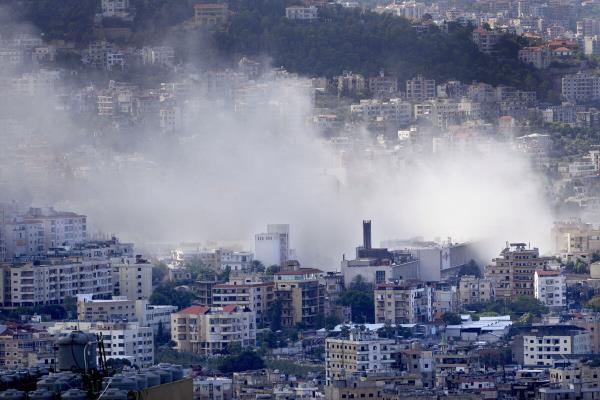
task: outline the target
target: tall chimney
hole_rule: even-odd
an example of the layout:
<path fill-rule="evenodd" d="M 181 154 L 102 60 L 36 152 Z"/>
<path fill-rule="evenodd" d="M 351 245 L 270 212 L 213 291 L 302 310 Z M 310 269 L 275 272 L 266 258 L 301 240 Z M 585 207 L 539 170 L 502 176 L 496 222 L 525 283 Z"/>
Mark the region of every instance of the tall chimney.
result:
<path fill-rule="evenodd" d="M 371 220 L 363 220 L 363 248 L 366 249 L 371 249 Z"/>

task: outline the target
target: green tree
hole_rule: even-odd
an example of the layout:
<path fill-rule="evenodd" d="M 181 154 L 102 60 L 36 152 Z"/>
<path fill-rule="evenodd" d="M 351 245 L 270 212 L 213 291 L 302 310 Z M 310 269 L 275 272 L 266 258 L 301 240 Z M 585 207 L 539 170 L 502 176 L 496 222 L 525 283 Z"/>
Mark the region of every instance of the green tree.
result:
<path fill-rule="evenodd" d="M 173 283 L 164 283 L 155 288 L 149 300 L 150 304 L 159 305 L 174 305 L 181 309 L 182 308 L 189 307 L 196 298 L 194 294 L 186 290 L 177 289 L 177 286 Z"/>
<path fill-rule="evenodd" d="M 272 265 L 268 267 L 265 272 L 266 275 L 271 276 L 278 272 L 280 272 L 281 268 L 279 265 Z"/>
<path fill-rule="evenodd" d="M 344 292 L 338 301 L 342 305 L 351 307 L 352 319 L 353 321 L 359 323 L 374 323 L 374 300 L 373 291 L 347 290 L 349 291 Z"/>
<path fill-rule="evenodd" d="M 462 321 L 460 315 L 456 313 L 451 312 L 447 312 L 443 314 L 442 318 L 444 322 L 448 325 L 460 325 Z"/>
<path fill-rule="evenodd" d="M 282 311 L 282 304 L 280 299 L 276 299 L 268 310 L 267 313 L 267 317 L 269 321 L 271 330 L 273 331 L 277 331 L 281 330 L 282 324 L 281 325 Z"/>
<path fill-rule="evenodd" d="M 163 282 L 168 274 L 168 269 L 167 265 L 161 262 L 153 266 L 152 271 L 152 283 L 153 285 L 157 285 Z"/>
<path fill-rule="evenodd" d="M 219 364 L 218 368 L 220 372 L 228 374 L 228 373 L 239 372 L 250 370 L 255 370 L 265 368 L 265 363 L 258 353 L 250 350 L 246 350 L 237 355 L 227 356 L 223 358 Z"/>

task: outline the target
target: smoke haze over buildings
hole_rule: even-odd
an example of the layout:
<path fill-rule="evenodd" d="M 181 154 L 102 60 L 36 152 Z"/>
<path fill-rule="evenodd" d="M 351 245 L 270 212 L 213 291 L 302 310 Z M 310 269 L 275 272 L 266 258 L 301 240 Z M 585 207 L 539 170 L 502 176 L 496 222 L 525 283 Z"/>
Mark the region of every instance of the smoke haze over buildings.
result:
<path fill-rule="evenodd" d="M 374 157 L 362 149 L 342 151 L 328 142 L 307 120 L 314 108 L 310 80 L 270 72 L 245 94 L 253 101 L 237 105 L 237 109 L 223 105 L 228 93 L 209 94 L 198 84 L 185 104 L 184 130 L 178 135 L 150 130 L 137 137 L 103 135 L 95 122 L 71 118 L 61 109 L 65 100 L 40 87 L 30 94 L 3 97 L 0 118 L 1 200 L 17 200 L 26 205 L 53 205 L 87 214 L 92 228 L 140 243 L 218 240 L 239 242 L 252 249 L 253 234 L 264 229 L 267 223 L 291 223 L 291 241 L 302 263 L 329 269 L 337 267 L 339 259 L 360 244 L 360 220 L 373 219 L 374 243 L 385 239 L 418 236 L 473 240 L 490 239 L 496 246 L 488 256 L 494 256 L 505 241 L 530 241 L 544 251 L 552 218 L 541 181 L 534 176 L 527 159 L 504 144 L 411 157 L 411 151 Z M 51 84 L 68 94 L 70 89 L 64 75 Z M 5 68 L 5 81 L 22 76 Z"/>

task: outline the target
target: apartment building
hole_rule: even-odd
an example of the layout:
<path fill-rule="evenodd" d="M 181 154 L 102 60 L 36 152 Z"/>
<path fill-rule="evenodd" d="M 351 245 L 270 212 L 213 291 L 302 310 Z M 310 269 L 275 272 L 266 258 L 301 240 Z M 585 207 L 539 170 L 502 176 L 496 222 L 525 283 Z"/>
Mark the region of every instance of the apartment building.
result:
<path fill-rule="evenodd" d="M 287 19 L 296 20 L 306 20 L 304 21 L 316 20 L 318 17 L 318 11 L 317 7 L 313 6 L 303 7 L 305 6 L 289 6 L 291 7 L 286 7 L 285 11 L 285 15 Z"/>
<path fill-rule="evenodd" d="M 224 353 L 230 345 L 238 345 L 243 348 L 255 346 L 256 340 L 256 319 L 254 311 L 241 306 L 229 305 L 224 307 L 191 306 L 171 315 L 171 336 L 178 350 L 188 352 L 205 355 L 211 355 Z"/>
<path fill-rule="evenodd" d="M 222 284 L 217 284 L 212 287 L 212 305 L 216 307 L 224 307 L 230 305 L 238 305 L 249 309 L 255 312 L 256 318 L 256 324 L 261 325 L 267 321 L 268 311 L 272 305 L 275 297 L 274 291 L 275 285 L 273 282 L 259 282 L 253 281 L 249 282 L 232 280 L 228 283 Z"/>
<path fill-rule="evenodd" d="M 3 277 L 0 287 L 3 306 L 8 307 L 29 307 L 37 305 L 62 304 L 67 297 L 75 297 L 79 294 L 90 294 L 98 298 L 110 297 L 112 290 L 111 271 L 109 262 L 104 259 L 83 259 L 76 257 L 69 258 L 51 258 L 33 263 L 29 263 L 0 266 Z"/>
<path fill-rule="evenodd" d="M 545 270 L 548 264 L 550 258 L 540 257 L 538 248 L 530 248 L 524 243 L 509 243 L 501 252 L 498 258 L 493 259 L 493 264 L 485 266 L 485 277 L 490 280 L 495 282 L 495 291 L 497 299 L 506 299 L 515 298 L 522 296 L 534 297 L 534 274 L 536 270 Z"/>
<path fill-rule="evenodd" d="M 320 278 L 323 274 L 322 270 L 311 268 L 301 268 L 298 263 L 292 263 L 291 269 L 278 272 L 274 275 L 275 291 L 275 297 L 277 301 L 281 306 L 281 323 L 283 327 L 293 327 L 298 324 L 302 324 L 308 326 L 314 326 L 317 316 L 324 314 L 324 287 L 320 283 Z"/>
<path fill-rule="evenodd" d="M 422 282 L 414 281 L 415 282 L 378 284 L 374 292 L 375 304 L 375 323 L 388 323 L 398 324 L 428 322 L 433 320 L 433 291 L 432 287 Z"/>
<path fill-rule="evenodd" d="M 339 300 L 345 291 L 344 278 L 342 274 L 338 272 L 328 272 L 320 278 L 324 289 L 324 315 L 329 316 L 336 316 L 341 322 L 351 322 L 352 319 L 351 314 L 351 309 L 350 307 L 339 304 Z"/>
<path fill-rule="evenodd" d="M 328 386 L 335 380 L 343 379 L 351 374 L 360 372 L 371 373 L 381 372 L 390 370 L 394 360 L 392 354 L 396 351 L 395 340 L 380 338 L 374 333 L 355 330 L 350 333 L 349 338 L 327 338 L 325 343 L 326 359 L 326 381 Z"/>
<path fill-rule="evenodd" d="M 552 366 L 554 360 L 559 360 L 569 356 L 576 355 L 591 354 L 591 338 L 589 333 L 582 328 L 579 328 L 573 325 L 534 325 L 526 329 L 521 338 L 515 339 L 515 343 L 522 346 L 516 354 L 517 361 L 525 366 Z"/>
<path fill-rule="evenodd" d="M 500 32 L 486 30 L 480 27 L 473 30 L 472 35 L 472 41 L 479 49 L 482 52 L 490 55 L 496 52 L 496 47 L 502 35 Z"/>
<path fill-rule="evenodd" d="M 361 99 L 359 104 L 350 105 L 350 113 L 355 118 L 367 122 L 376 122 L 374 121 L 393 123 L 400 126 L 404 126 L 410 124 L 412 116 L 411 115 L 411 104 L 398 98 L 393 98 L 388 101 L 384 101 L 377 99 Z"/>
<path fill-rule="evenodd" d="M 579 219 L 572 219 L 574 220 L 555 222 L 551 231 L 553 246 L 553 251 L 563 254 L 584 253 L 592 253 L 600 250 L 600 229 L 594 227 L 592 224 L 584 223 Z"/>
<path fill-rule="evenodd" d="M 592 36 L 588 36 L 583 38 L 583 46 L 584 54 L 590 56 L 596 56 L 600 55 L 600 39 L 598 35 L 594 35 Z"/>
<path fill-rule="evenodd" d="M 267 232 L 261 233 L 255 235 L 255 258 L 266 266 L 277 265 L 281 265 L 289 259 L 290 251 L 290 232 L 289 225 L 285 224 L 269 224 L 267 227 Z"/>
<path fill-rule="evenodd" d="M 129 0 L 101 0 L 101 12 L 103 17 L 123 18 L 128 16 L 130 7 Z"/>
<path fill-rule="evenodd" d="M 110 261 L 112 272 L 113 293 L 117 296 L 124 296 L 131 300 L 139 300 L 148 299 L 152 293 L 152 272 L 153 264 L 144 259 L 139 255 L 133 257 L 129 256 L 115 257 L 111 258 Z"/>
<path fill-rule="evenodd" d="M 436 89 L 436 84 L 435 80 L 431 79 L 425 79 L 423 76 L 419 75 L 412 79 L 406 81 L 406 96 L 407 100 L 421 102 L 428 100 L 435 99 L 437 90 Z"/>
<path fill-rule="evenodd" d="M 600 314 L 596 313 L 587 313 L 583 314 L 580 314 L 571 320 L 568 323 L 584 329 L 590 334 L 591 350 L 594 354 L 600 354 Z"/>
<path fill-rule="evenodd" d="M 142 327 L 138 322 L 57 322 L 52 326 L 48 327 L 48 331 L 58 337 L 65 336 L 74 331 L 81 331 L 103 337 L 107 360 L 114 359 L 123 359 L 128 360 L 131 364 L 142 368 L 154 365 L 154 335 L 151 327 Z"/>
<path fill-rule="evenodd" d="M 228 5 L 225 3 L 200 3 L 194 5 L 194 21 L 197 26 L 202 26 L 211 28 L 221 26 L 227 22 L 229 15 Z"/>
<path fill-rule="evenodd" d="M 193 379 L 194 393 L 194 400 L 232 400 L 232 379 L 224 377 L 199 377 Z"/>
<path fill-rule="evenodd" d="M 495 284 L 491 279 L 485 278 L 479 278 L 472 275 L 460 277 L 458 293 L 458 301 L 460 306 L 477 303 L 488 302 L 495 299 Z"/>
<path fill-rule="evenodd" d="M 566 75 L 562 78 L 562 95 L 565 100 L 572 102 L 582 102 L 594 100 L 600 98 L 600 76 L 593 75 L 586 72 L 576 72 L 578 73 Z"/>
<path fill-rule="evenodd" d="M 533 65 L 535 68 L 542 69 L 549 67 L 551 60 L 551 53 L 549 48 L 545 46 L 534 46 L 530 47 L 525 47 L 519 50 L 518 55 L 519 60 L 524 63 Z"/>
<path fill-rule="evenodd" d="M 14 369 L 30 367 L 34 367 L 38 365 L 30 365 L 29 358 L 29 354 L 47 354 L 53 352 L 54 343 L 54 339 L 51 334 L 44 330 L 39 330 L 29 326 L 12 323 L 7 325 L 0 325 L 0 369 Z M 50 367 L 52 363 L 52 358 L 47 366 Z"/>
<path fill-rule="evenodd" d="M 72 246 L 87 240 L 87 217 L 73 212 L 56 211 L 51 207 L 46 208 L 31 208 L 22 214 L 14 213 L 0 221 L 0 229 L 3 239 L 3 250 L 0 254 L 5 253 L 1 261 L 9 261 L 15 258 L 28 259 L 44 257 L 45 253 L 54 247 L 63 246 Z"/>
<path fill-rule="evenodd" d="M 567 307 L 567 297 L 566 276 L 561 275 L 559 271 L 552 271 L 536 270 L 534 276 L 534 294 L 535 298 L 548 307 L 552 309 L 563 308 Z"/>
<path fill-rule="evenodd" d="M 220 253 L 220 268 L 223 270 L 228 269 L 232 271 L 242 271 L 251 269 L 252 265 L 253 265 L 254 255 L 252 252 L 244 251 L 235 251 L 226 249 L 222 249 Z"/>

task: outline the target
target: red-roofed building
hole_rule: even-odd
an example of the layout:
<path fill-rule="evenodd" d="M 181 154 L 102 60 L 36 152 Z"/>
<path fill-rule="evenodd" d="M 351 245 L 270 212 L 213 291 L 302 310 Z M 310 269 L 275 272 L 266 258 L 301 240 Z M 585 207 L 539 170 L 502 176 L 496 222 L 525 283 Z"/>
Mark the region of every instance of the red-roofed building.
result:
<path fill-rule="evenodd" d="M 171 336 L 178 350 L 188 352 L 205 355 L 222 354 L 232 345 L 238 345 L 243 348 L 256 346 L 256 321 L 255 313 L 250 308 L 238 305 L 230 304 L 223 307 L 192 306 L 171 315 Z"/>
<path fill-rule="evenodd" d="M 275 284 L 272 282 L 258 282 L 244 283 L 231 282 L 227 283 L 214 285 L 212 291 L 212 305 L 223 307 L 233 305 L 237 305 L 246 307 L 254 311 L 256 315 L 256 323 L 261 324 L 267 321 L 267 314 L 269 309 L 272 305 L 274 300 L 274 290 Z"/>

